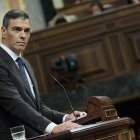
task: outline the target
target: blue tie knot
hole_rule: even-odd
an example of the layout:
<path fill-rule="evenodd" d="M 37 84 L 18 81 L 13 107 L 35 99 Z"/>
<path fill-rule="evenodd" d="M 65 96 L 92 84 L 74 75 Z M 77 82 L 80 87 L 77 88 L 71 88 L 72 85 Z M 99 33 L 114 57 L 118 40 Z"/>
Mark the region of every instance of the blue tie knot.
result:
<path fill-rule="evenodd" d="M 16 60 L 16 62 L 17 62 L 19 66 L 24 66 L 24 62 L 22 58 L 20 57 L 19 56 Z"/>

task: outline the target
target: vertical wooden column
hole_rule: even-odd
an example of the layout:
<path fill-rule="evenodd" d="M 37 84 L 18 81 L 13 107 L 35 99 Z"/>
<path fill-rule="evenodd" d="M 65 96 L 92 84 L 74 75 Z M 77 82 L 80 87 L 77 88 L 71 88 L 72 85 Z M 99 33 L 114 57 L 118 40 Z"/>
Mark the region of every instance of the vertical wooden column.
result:
<path fill-rule="evenodd" d="M 17 9 L 26 10 L 26 8 L 25 1 L 23 0 L 8 0 L 9 9 Z"/>

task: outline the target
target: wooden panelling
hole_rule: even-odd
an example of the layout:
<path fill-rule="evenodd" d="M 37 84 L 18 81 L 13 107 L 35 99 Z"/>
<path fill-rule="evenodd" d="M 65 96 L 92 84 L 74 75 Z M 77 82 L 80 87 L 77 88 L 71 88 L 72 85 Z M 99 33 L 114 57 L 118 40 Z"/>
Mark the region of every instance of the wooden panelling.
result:
<path fill-rule="evenodd" d="M 140 68 L 140 48 L 139 50 L 140 42 L 140 25 L 140 20 L 138 20 L 140 16 L 140 5 L 131 5 L 118 8 L 111 11 L 105 12 L 97 17 L 90 16 L 72 23 L 65 24 L 34 33 L 33 33 L 27 49 L 24 55 L 30 61 L 33 66 L 39 84 L 39 88 L 42 94 L 49 94 L 49 91 L 54 89 L 58 86 L 54 80 L 50 77 L 49 73 L 52 74 L 66 86 L 72 86 L 67 82 L 61 79 L 68 79 L 72 83 L 74 78 L 76 78 L 77 74 L 81 76 L 85 81 L 85 83 L 93 83 L 113 78 L 120 75 L 130 72 L 136 69 Z M 64 60 L 72 54 L 75 54 L 78 64 L 78 68 L 74 71 L 68 71 L 66 63 L 64 70 L 56 72 L 52 70 L 52 66 L 56 60 L 62 59 Z"/>
<path fill-rule="evenodd" d="M 65 4 L 64 8 L 58 9 L 57 8 L 57 13 L 59 14 L 63 14 L 61 13 L 68 15 L 69 15 L 73 14 L 78 16 L 79 17 L 80 17 L 90 14 L 89 11 L 91 4 L 93 1 L 94 0 L 89 0 L 82 2 L 79 4 L 74 4 L 73 0 L 71 3 L 69 0 L 66 0 L 69 2 L 65 2 Z M 103 5 L 106 4 L 111 4 L 113 8 L 123 6 L 121 5 L 126 5 L 128 4 L 128 0 L 100 0 L 100 1 Z"/>
<path fill-rule="evenodd" d="M 128 44 L 127 48 L 130 58 L 131 63 L 132 61 L 132 67 L 136 68 L 140 68 L 140 30 L 138 31 L 138 30 L 127 34 L 129 44 Z"/>
<path fill-rule="evenodd" d="M 108 37 L 111 48 L 110 49 L 113 56 L 114 63 L 116 74 L 117 72 L 119 73 L 127 70 L 127 66 L 126 65 L 123 53 L 124 53 L 123 49 L 122 49 L 123 47 L 121 41 L 121 39 L 119 33 L 114 33 L 108 36 Z"/>

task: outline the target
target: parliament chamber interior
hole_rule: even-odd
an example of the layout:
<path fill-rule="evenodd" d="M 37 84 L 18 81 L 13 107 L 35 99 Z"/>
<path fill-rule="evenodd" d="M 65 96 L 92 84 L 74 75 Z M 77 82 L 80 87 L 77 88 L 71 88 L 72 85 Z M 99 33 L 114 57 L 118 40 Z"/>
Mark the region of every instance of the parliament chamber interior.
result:
<path fill-rule="evenodd" d="M 36 75 L 41 96 L 46 105 L 59 111 L 66 112 L 71 112 L 71 109 L 67 100 L 62 86 L 66 89 L 68 95 L 74 110 L 80 109 L 88 112 L 88 116 L 79 120 L 79 124 L 89 124 L 95 121 L 94 125 L 88 125 L 88 127 L 78 131 L 74 130 L 73 131 L 51 136 L 40 136 L 31 140 L 53 140 L 57 139 L 68 140 L 70 139 L 75 140 L 120 140 L 140 140 L 140 107 L 139 103 L 140 99 L 140 19 L 140 5 L 139 0 L 114 0 L 63 0 L 63 7 L 57 8 L 57 4 L 53 4 L 52 1 L 41 0 L 44 17 L 46 21 L 46 28 L 33 32 L 27 48 L 24 54 L 25 58 L 31 63 Z M 92 11 L 95 3 L 101 8 L 96 14 Z M 57 81 L 50 76 L 52 75 L 63 85 L 59 85 Z M 47 5 L 51 3 L 50 7 Z M 50 17 L 48 18 L 48 13 Z"/>

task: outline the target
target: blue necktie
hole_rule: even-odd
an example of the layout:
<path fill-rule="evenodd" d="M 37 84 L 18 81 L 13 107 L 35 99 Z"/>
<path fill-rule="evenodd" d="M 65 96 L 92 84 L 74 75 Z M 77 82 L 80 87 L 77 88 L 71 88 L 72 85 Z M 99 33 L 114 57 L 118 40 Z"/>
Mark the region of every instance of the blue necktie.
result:
<path fill-rule="evenodd" d="M 25 64 L 22 58 L 20 57 L 19 56 L 16 60 L 17 64 L 18 62 L 19 70 L 21 75 L 24 80 L 25 84 L 30 88 L 29 82 L 27 78 L 27 76 L 25 70 Z"/>

